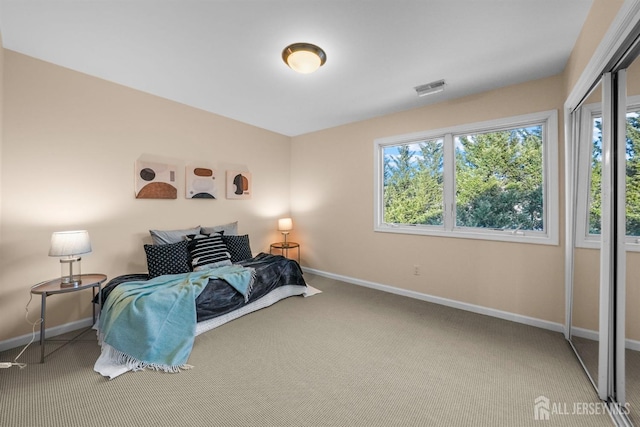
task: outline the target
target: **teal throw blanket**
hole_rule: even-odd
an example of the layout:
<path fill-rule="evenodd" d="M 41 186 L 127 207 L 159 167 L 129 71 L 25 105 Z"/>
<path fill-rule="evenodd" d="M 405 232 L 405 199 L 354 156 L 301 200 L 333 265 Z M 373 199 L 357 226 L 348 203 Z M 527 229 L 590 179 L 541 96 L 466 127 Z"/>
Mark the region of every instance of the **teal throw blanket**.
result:
<path fill-rule="evenodd" d="M 150 280 L 123 283 L 113 289 L 103 306 L 100 318 L 100 336 L 102 341 L 114 348 L 118 363 L 125 364 L 133 370 L 148 368 L 157 369 L 169 372 L 177 372 L 190 366 L 186 364 L 195 340 L 196 316 L 195 300 L 205 287 L 210 278 L 218 278 L 227 282 L 243 295 L 247 301 L 253 285 L 255 274 L 253 269 L 234 265 L 200 271 L 171 275 L 160 276 Z"/>

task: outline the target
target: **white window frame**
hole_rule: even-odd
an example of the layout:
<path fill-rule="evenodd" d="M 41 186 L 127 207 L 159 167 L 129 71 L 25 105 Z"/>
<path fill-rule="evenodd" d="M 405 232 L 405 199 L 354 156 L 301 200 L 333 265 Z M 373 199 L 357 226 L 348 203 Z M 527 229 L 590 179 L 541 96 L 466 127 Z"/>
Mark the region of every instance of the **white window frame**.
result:
<path fill-rule="evenodd" d="M 592 148 L 593 138 L 593 119 L 598 116 L 602 117 L 602 103 L 598 102 L 582 106 L 580 121 L 580 133 L 581 137 L 579 154 L 576 217 L 576 246 L 582 248 L 601 249 L 601 234 L 589 234 L 589 204 Z M 626 236 L 625 241 L 627 251 L 640 252 L 640 237 L 636 236 Z M 640 110 L 640 96 L 631 96 L 627 98 L 627 111 L 632 110 Z"/>
<path fill-rule="evenodd" d="M 542 112 L 462 125 L 453 127 L 382 138 L 374 139 L 374 231 L 379 232 L 409 234 L 528 243 L 559 245 L 558 121 L 558 113 L 556 109 Z M 534 125 L 543 125 L 543 187 L 544 231 L 516 230 L 500 230 L 481 228 L 457 227 L 455 215 L 455 152 L 454 141 L 457 136 L 498 131 L 507 128 L 527 127 Z M 388 146 L 416 143 L 441 137 L 444 141 L 443 226 L 425 225 L 392 224 L 383 222 L 384 214 L 384 149 Z"/>

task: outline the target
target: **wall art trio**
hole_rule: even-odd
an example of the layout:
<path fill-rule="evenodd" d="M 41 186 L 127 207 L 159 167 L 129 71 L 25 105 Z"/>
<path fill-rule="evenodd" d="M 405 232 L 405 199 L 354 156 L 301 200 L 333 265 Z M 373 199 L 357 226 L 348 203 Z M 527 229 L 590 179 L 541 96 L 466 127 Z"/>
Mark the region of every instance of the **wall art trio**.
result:
<path fill-rule="evenodd" d="M 139 199 L 177 199 L 177 165 L 155 161 L 137 159 L 135 165 L 135 197 Z M 214 200 L 218 198 L 218 181 L 217 170 L 205 163 L 198 163 L 185 166 L 185 199 L 210 199 Z M 226 199 L 251 199 L 252 180 L 250 172 L 234 170 L 226 170 Z"/>

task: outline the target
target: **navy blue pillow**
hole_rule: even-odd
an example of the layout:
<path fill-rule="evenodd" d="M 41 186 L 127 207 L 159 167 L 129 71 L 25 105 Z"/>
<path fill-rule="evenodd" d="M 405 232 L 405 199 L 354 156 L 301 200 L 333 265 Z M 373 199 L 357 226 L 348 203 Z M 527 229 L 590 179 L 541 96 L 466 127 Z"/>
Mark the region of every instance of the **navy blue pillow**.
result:
<path fill-rule="evenodd" d="M 187 247 L 188 242 L 185 240 L 179 242 L 159 245 L 151 245 L 145 244 L 144 247 L 147 258 L 147 262 L 149 273 L 149 278 L 153 278 L 161 275 L 185 273 L 192 271 L 189 264 L 189 256 Z"/>
<path fill-rule="evenodd" d="M 222 239 L 226 246 L 230 254 L 232 264 L 237 262 L 252 258 L 252 254 L 248 235 L 223 235 Z"/>

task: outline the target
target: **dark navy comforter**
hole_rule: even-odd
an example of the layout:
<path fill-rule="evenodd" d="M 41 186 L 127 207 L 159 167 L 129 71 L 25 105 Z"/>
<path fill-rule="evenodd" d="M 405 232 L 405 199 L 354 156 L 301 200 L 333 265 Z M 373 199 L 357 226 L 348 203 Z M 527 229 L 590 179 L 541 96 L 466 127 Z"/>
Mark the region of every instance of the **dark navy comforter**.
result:
<path fill-rule="evenodd" d="M 197 320 L 198 322 L 214 318 L 233 311 L 264 296 L 277 287 L 288 285 L 306 286 L 299 264 L 295 261 L 279 255 L 273 255 L 261 253 L 253 258 L 237 263 L 246 267 L 254 268 L 256 272 L 256 279 L 252 290 L 246 303 L 243 296 L 224 281 L 219 279 L 210 279 L 208 284 L 196 300 Z M 116 277 L 108 282 L 101 290 L 102 301 L 106 301 L 112 289 L 124 282 L 148 280 L 148 274 L 129 274 Z M 94 300 L 97 304 L 97 296 Z"/>

